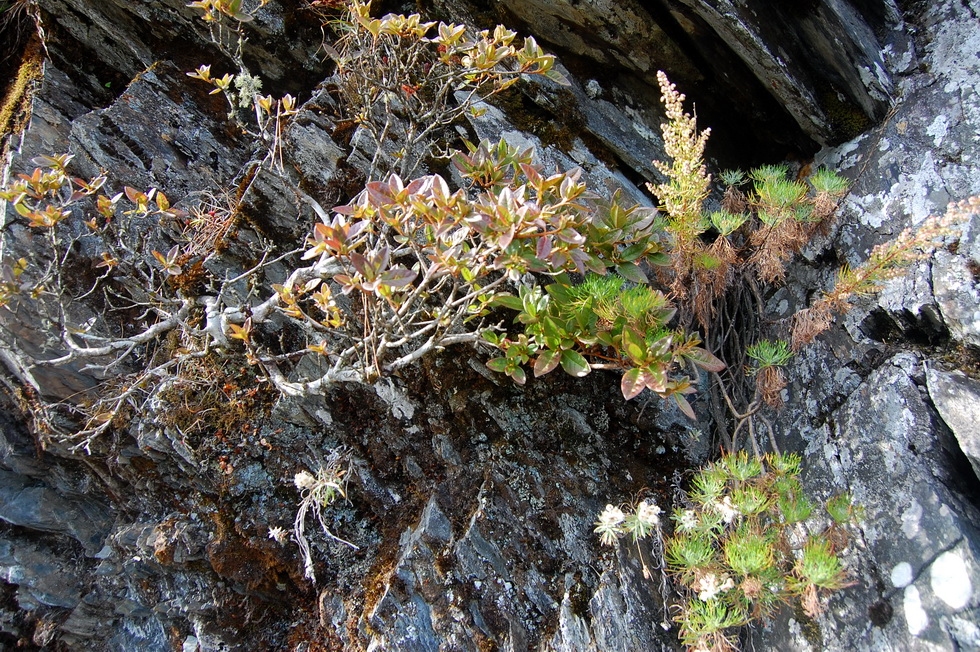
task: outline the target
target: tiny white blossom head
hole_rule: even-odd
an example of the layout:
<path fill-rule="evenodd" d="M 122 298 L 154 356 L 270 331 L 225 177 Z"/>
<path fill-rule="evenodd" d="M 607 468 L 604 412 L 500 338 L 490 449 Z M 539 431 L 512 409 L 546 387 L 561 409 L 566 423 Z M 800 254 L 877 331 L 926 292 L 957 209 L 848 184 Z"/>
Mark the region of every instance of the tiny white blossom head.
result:
<path fill-rule="evenodd" d="M 713 505 L 714 509 L 718 512 L 726 524 L 731 523 L 739 513 L 738 509 L 733 505 L 730 496 L 726 496 L 720 501 L 716 501 Z"/>
<path fill-rule="evenodd" d="M 725 576 L 719 577 L 712 573 L 707 573 L 694 585 L 698 593 L 698 598 L 704 602 L 707 602 L 713 599 L 719 594 L 728 590 L 734 587 L 734 581 L 729 577 Z"/>
<path fill-rule="evenodd" d="M 686 531 L 697 529 L 698 524 L 698 518 L 696 512 L 690 508 L 682 512 L 679 521 L 679 529 Z"/>
<path fill-rule="evenodd" d="M 660 520 L 661 508 L 654 503 L 644 500 L 637 505 L 636 512 L 637 519 L 643 523 L 648 525 L 655 526 L 659 524 Z"/>
<path fill-rule="evenodd" d="M 625 514 L 621 508 L 608 504 L 600 515 L 598 523 L 610 525 L 617 525 L 621 523 L 625 520 Z"/>
<path fill-rule="evenodd" d="M 297 473 L 294 477 L 294 483 L 298 490 L 309 490 L 314 488 L 317 483 L 316 477 L 307 471 L 304 470 Z"/>

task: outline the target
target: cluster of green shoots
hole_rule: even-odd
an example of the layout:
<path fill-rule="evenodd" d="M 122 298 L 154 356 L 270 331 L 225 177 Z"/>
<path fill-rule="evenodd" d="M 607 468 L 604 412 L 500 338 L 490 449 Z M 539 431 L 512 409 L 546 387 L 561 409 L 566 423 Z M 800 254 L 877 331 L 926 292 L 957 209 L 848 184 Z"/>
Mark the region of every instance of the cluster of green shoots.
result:
<path fill-rule="evenodd" d="M 623 372 L 620 385 L 624 399 L 632 399 L 647 389 L 664 398 L 672 398 L 683 412 L 693 419 L 695 415 L 685 396 L 694 392 L 693 379 L 681 373 L 691 365 L 710 371 L 721 371 L 725 365 L 701 346 L 697 335 L 668 327 L 675 310 L 662 292 L 644 285 L 628 284 L 621 276 L 590 273 L 581 284 L 572 285 L 565 276 L 546 286 L 523 286 L 518 297 L 505 296 L 496 298 L 497 303 L 520 310 L 516 320 L 524 325 L 524 332 L 514 339 L 489 331 L 484 336 L 487 341 L 502 349 L 505 355 L 491 359 L 487 364 L 491 369 L 505 373 L 523 385 L 525 375 L 522 365 L 532 360 L 534 375 L 541 376 L 560 366 L 569 374 L 580 378 L 594 369 L 612 369 Z"/>
<path fill-rule="evenodd" d="M 735 628 L 773 616 L 783 605 L 797 600 L 807 615 L 817 617 L 823 597 L 850 584 L 839 554 L 847 547 L 849 527 L 861 514 L 846 494 L 829 499 L 824 506 L 828 519 L 815 513 L 816 506 L 805 494 L 799 479 L 801 458 L 794 454 L 751 457 L 743 452 L 725 455 L 698 471 L 692 479 L 685 507 L 675 509 L 671 517 L 673 532 L 666 534 L 659 507 L 646 500 L 626 509 L 610 505 L 600 515 L 595 530 L 604 544 L 611 545 L 626 534 L 635 540 L 651 537 L 656 541 L 655 550 L 662 548 L 668 573 L 680 587 L 681 597 L 674 620 L 679 624 L 681 640 L 690 650 L 720 652 L 737 648 Z M 815 535 L 817 522 L 830 522 Z"/>
<path fill-rule="evenodd" d="M 748 372 L 756 378 L 756 386 L 759 397 L 764 403 L 777 408 L 782 402 L 780 393 L 785 387 L 787 382 L 782 369 L 789 361 L 793 355 L 788 344 L 781 340 L 761 340 L 746 348 L 746 355 L 752 362 Z"/>

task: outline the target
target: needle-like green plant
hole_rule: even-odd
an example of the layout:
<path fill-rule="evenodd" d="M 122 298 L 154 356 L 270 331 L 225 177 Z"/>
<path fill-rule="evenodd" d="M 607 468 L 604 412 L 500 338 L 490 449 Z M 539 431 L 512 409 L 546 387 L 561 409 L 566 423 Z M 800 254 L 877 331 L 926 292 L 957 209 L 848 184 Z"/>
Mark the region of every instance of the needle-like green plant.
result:
<path fill-rule="evenodd" d="M 847 265 L 839 270 L 834 288 L 825 292 L 808 308 L 793 315 L 792 348 L 797 350 L 809 343 L 819 334 L 830 327 L 836 314 L 847 312 L 856 298 L 879 291 L 888 280 L 904 275 L 910 266 L 919 261 L 929 258 L 935 250 L 958 235 L 960 225 L 972 214 L 980 213 L 980 197 L 972 197 L 957 203 L 951 203 L 943 216 L 930 216 L 917 229 L 907 228 L 894 239 L 875 246 L 865 262 L 855 267 Z"/>

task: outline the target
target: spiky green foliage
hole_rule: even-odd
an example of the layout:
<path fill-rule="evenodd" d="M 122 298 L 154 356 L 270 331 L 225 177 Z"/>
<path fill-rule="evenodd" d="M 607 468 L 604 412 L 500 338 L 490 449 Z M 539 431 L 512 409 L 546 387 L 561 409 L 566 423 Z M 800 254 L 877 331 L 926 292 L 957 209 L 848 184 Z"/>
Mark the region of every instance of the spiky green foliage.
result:
<path fill-rule="evenodd" d="M 727 472 L 721 464 L 709 464 L 696 473 L 691 482 L 691 491 L 690 496 L 692 500 L 701 505 L 707 505 L 717 500 L 722 496 L 727 484 Z"/>
<path fill-rule="evenodd" d="M 749 218 L 748 214 L 744 213 L 732 214 L 723 210 L 713 212 L 710 216 L 711 223 L 719 232 L 720 236 L 729 236 L 742 226 Z"/>
<path fill-rule="evenodd" d="M 774 341 L 768 340 L 760 340 L 760 341 L 746 348 L 746 355 L 755 362 L 755 371 L 768 367 L 773 367 L 784 366 L 792 358 L 793 354 L 789 346 L 785 341 L 779 340 Z"/>
<path fill-rule="evenodd" d="M 767 178 L 763 181 L 756 181 L 755 192 L 760 205 L 770 210 L 782 215 L 799 205 L 807 194 L 807 188 L 803 183 L 783 178 Z"/>
<path fill-rule="evenodd" d="M 680 636 L 683 643 L 691 648 L 728 650 L 735 644 L 729 629 L 745 624 L 748 619 L 745 612 L 732 605 L 715 600 L 704 601 L 694 598 L 678 619 L 680 626 Z"/>
<path fill-rule="evenodd" d="M 723 548 L 724 559 L 729 568 L 741 577 L 756 576 L 775 565 L 776 557 L 776 552 L 771 530 L 768 535 L 756 531 L 743 524 L 724 541 Z"/>
<path fill-rule="evenodd" d="M 741 185 L 746 182 L 748 178 L 745 172 L 739 169 L 729 169 L 721 172 L 719 176 L 724 183 L 728 186 L 736 187 Z"/>
<path fill-rule="evenodd" d="M 776 481 L 775 486 L 779 511 L 784 521 L 789 524 L 805 521 L 813 511 L 814 505 L 806 496 L 799 481 L 796 477 L 784 477 Z"/>
<path fill-rule="evenodd" d="M 784 164 L 775 164 L 773 165 L 764 165 L 750 171 L 749 176 L 756 184 L 764 184 L 779 181 L 785 179 L 789 171 L 788 165 Z"/>
<path fill-rule="evenodd" d="M 753 484 L 741 483 L 734 488 L 731 493 L 732 503 L 739 513 L 748 516 L 755 516 L 766 510 L 771 504 L 771 496 L 762 488 Z"/>
<path fill-rule="evenodd" d="M 854 505 L 851 494 L 847 492 L 837 495 L 828 500 L 826 504 L 826 510 L 835 523 L 842 525 L 852 521 L 858 514 L 859 508 Z"/>
<path fill-rule="evenodd" d="M 815 190 L 819 193 L 826 193 L 833 197 L 839 197 L 843 195 L 847 192 L 849 185 L 848 181 L 833 171 L 825 168 L 819 168 L 808 180 Z"/>
<path fill-rule="evenodd" d="M 716 553 L 714 549 L 712 538 L 703 533 L 693 533 L 691 534 L 680 534 L 669 539 L 665 551 L 665 558 L 669 567 L 683 577 L 694 578 L 700 570 L 710 567 L 715 561 Z"/>
<path fill-rule="evenodd" d="M 830 542 L 823 539 L 809 539 L 805 545 L 795 570 L 800 581 L 818 588 L 833 590 L 840 589 L 847 584 L 846 574 L 841 563 L 839 556 L 832 551 Z"/>
<path fill-rule="evenodd" d="M 751 457 L 744 451 L 739 451 L 722 457 L 720 465 L 727 473 L 730 478 L 740 485 L 753 478 L 757 477 L 762 473 L 763 467 L 762 460 L 755 457 Z"/>
<path fill-rule="evenodd" d="M 801 473 L 802 467 L 802 457 L 797 453 L 783 453 L 770 455 L 767 459 L 768 464 L 771 470 L 776 477 L 789 476 L 797 476 Z"/>

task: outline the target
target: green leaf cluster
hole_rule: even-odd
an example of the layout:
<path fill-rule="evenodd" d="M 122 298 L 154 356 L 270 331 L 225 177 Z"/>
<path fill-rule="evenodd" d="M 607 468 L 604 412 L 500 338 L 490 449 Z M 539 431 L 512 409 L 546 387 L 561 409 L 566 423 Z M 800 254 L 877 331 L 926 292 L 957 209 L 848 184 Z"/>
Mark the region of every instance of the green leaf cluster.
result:
<path fill-rule="evenodd" d="M 524 325 L 525 340 L 491 338 L 491 342 L 509 353 L 515 346 L 525 355 L 534 359 L 534 376 L 545 375 L 559 366 L 573 376 L 585 376 L 595 367 L 624 370 L 621 387 L 624 398 L 631 399 L 647 388 L 664 398 L 672 397 L 686 414 L 694 418 L 693 410 L 683 395 L 693 393 L 693 382 L 688 376 L 680 374 L 688 362 L 707 370 L 718 371 L 724 367 L 723 363 L 700 346 L 698 337 L 668 327 L 676 311 L 663 293 L 646 285 L 635 285 L 618 275 L 589 273 L 581 284 L 572 284 L 566 274 L 560 274 L 543 292 L 538 286 L 521 288 L 519 297 L 499 296 L 496 303 L 519 311 L 515 321 Z M 498 367 L 503 364 L 498 357 L 494 365 Z"/>

